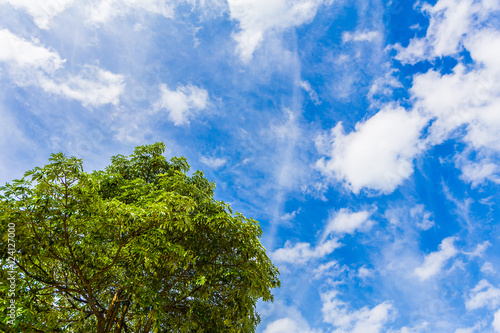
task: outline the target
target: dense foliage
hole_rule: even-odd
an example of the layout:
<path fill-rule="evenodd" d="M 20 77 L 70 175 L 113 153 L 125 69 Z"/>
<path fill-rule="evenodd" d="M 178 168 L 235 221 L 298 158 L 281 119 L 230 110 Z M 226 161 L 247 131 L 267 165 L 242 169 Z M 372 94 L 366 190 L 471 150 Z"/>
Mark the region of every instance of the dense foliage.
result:
<path fill-rule="evenodd" d="M 28 171 L 23 179 L 14 181 L 2 188 L 0 199 L 1 238 L 0 242 L 1 290 L 2 299 L 8 299 L 9 286 L 8 227 L 15 225 L 15 296 L 18 312 L 14 327 L 10 326 L 6 315 L 8 302 L 0 304 L 2 330 L 16 332 L 116 332 L 253 332 L 260 319 L 256 311 L 256 300 L 272 300 L 271 289 L 279 286 L 278 272 L 271 262 L 259 240 L 262 232 L 257 222 L 232 211 L 228 205 L 214 199 L 214 185 L 198 171 L 188 177 L 189 166 L 184 158 L 172 158 L 169 163 L 163 155 L 164 149 L 163 143 L 137 147 L 131 156 L 116 155 L 106 170 L 84 173 L 81 160 L 54 153 L 46 166 Z"/>

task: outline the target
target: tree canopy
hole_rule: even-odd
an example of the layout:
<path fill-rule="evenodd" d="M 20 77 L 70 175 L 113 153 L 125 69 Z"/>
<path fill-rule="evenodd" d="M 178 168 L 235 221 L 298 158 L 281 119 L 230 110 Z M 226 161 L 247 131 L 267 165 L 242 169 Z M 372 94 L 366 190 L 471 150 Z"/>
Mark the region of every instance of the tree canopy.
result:
<path fill-rule="evenodd" d="M 1 298 L 8 299 L 9 227 L 15 226 L 15 269 L 17 273 L 14 298 L 19 311 L 13 327 L 7 322 L 8 302 L 0 304 L 3 330 L 9 332 L 94 332 L 98 333 L 143 332 L 253 332 L 260 320 L 256 307 L 257 300 L 272 301 L 272 288 L 279 287 L 278 270 L 271 262 L 259 240 L 262 232 L 258 222 L 232 210 L 228 204 L 214 199 L 214 183 L 208 181 L 199 170 L 188 176 L 189 167 L 185 158 L 174 157 L 168 161 L 163 155 L 165 148 L 161 143 L 137 147 L 130 157 L 119 155 L 112 157 L 111 164 L 102 171 L 84 172 L 81 159 L 53 153 L 48 164 L 26 172 L 23 179 L 14 181 L 1 188 L 0 202 Z"/>

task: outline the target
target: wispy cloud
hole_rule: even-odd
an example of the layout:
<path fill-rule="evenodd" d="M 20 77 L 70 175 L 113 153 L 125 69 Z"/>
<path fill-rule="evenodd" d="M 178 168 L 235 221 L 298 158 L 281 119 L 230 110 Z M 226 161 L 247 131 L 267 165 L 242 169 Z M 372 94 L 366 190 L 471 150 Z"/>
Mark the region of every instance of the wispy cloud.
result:
<path fill-rule="evenodd" d="M 378 38 L 380 38 L 380 33 L 377 31 L 357 31 L 355 32 L 343 32 L 342 35 L 342 39 L 343 43 L 352 42 L 370 42 Z"/>
<path fill-rule="evenodd" d="M 104 23 L 116 17 L 122 16 L 135 11 L 142 11 L 146 13 L 154 14 L 163 16 L 167 18 L 173 18 L 176 5 L 176 1 L 146 0 L 100 0 L 87 7 L 88 15 L 88 22 L 93 23 Z"/>
<path fill-rule="evenodd" d="M 227 162 L 228 161 L 224 158 L 219 158 L 208 156 L 202 156 L 200 159 L 201 163 L 202 163 L 213 169 L 218 169 L 225 165 Z"/>

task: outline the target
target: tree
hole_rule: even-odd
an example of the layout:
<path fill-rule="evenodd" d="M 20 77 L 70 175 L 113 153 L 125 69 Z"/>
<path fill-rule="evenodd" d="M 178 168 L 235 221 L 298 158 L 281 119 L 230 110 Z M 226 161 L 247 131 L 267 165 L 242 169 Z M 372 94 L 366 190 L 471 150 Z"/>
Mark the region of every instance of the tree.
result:
<path fill-rule="evenodd" d="M 102 171 L 83 172 L 81 159 L 53 153 L 47 165 L 28 171 L 23 178 L 1 188 L 0 204 L 1 234 L 1 294 L 7 299 L 8 287 L 8 227 L 15 225 L 15 267 L 17 274 L 15 289 L 16 307 L 21 310 L 13 328 L 8 325 L 6 315 L 2 317 L 3 331 L 30 332 L 101 332 L 253 332 L 260 319 L 256 309 L 257 300 L 272 301 L 271 288 L 279 287 L 278 270 L 272 264 L 259 240 L 262 232 L 257 222 L 231 210 L 230 206 L 214 199 L 214 184 L 208 181 L 200 170 L 188 177 L 189 166 L 185 158 L 172 158 L 169 163 L 163 155 L 164 143 L 137 147 L 130 157 L 119 155 L 113 157 L 110 165 Z M 0 312 L 7 313 L 8 302 L 0 305 Z"/>

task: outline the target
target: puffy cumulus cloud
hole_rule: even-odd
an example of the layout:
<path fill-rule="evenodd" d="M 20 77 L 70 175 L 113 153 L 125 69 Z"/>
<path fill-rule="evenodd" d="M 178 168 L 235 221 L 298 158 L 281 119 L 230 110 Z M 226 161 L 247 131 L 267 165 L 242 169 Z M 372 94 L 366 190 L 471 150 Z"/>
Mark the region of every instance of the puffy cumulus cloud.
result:
<path fill-rule="evenodd" d="M 497 71 L 483 70 L 466 71 L 464 65 L 457 65 L 452 73 L 444 75 L 432 70 L 424 74 L 418 75 L 414 78 L 413 86 L 410 90 L 415 101 L 415 107 L 419 109 L 425 114 L 435 120 L 429 130 L 429 141 L 433 144 L 438 144 L 447 139 L 453 131 L 462 126 L 467 126 L 467 134 L 463 139 L 476 149 L 483 147 L 500 150 L 500 116 L 497 111 L 500 106 L 500 87 L 496 87 L 494 81 L 500 72 L 500 65 Z M 500 34 L 497 42 L 500 43 Z"/>
<path fill-rule="evenodd" d="M 497 332 L 500 332 L 500 309 L 495 313 L 494 317 L 494 321 L 493 319 L 492 325 L 493 329 Z"/>
<path fill-rule="evenodd" d="M 471 290 L 468 298 L 465 304 L 468 310 L 473 310 L 485 307 L 492 309 L 497 308 L 500 304 L 500 289 L 493 286 L 486 280 L 481 280 L 476 287 Z"/>
<path fill-rule="evenodd" d="M 164 84 L 160 85 L 161 96 L 159 100 L 156 102 L 154 107 L 156 111 L 163 109 L 167 111 L 168 119 L 173 122 L 175 126 L 188 125 L 193 117 L 200 111 L 206 109 L 209 103 L 209 96 L 207 90 L 191 85 L 184 86 L 182 85 L 178 86 L 176 90 L 171 90 Z"/>
<path fill-rule="evenodd" d="M 97 106 L 110 103 L 117 105 L 120 97 L 124 90 L 124 79 L 123 75 L 111 73 L 96 66 L 85 65 L 78 75 L 64 75 L 63 71 L 65 60 L 60 57 L 58 53 L 50 50 L 36 43 L 18 37 L 7 30 L 0 30 L 0 62 L 4 62 L 7 66 L 10 77 L 20 86 L 36 85 L 46 91 L 66 98 L 78 100 L 85 106 Z"/>
<path fill-rule="evenodd" d="M 455 67 L 452 73 L 444 75 L 432 70 L 424 74 L 417 75 L 414 79 L 413 86 L 410 90 L 415 103 L 415 107 L 428 117 L 435 120 L 429 128 L 428 144 L 432 145 L 439 144 L 451 136 L 457 129 L 465 127 L 466 133 L 461 139 L 467 144 L 468 150 L 455 156 L 456 166 L 462 170 L 461 178 L 473 186 L 477 186 L 487 180 L 499 182 L 497 159 L 497 155 L 500 150 L 500 114 L 498 110 L 500 106 L 500 61 L 494 55 L 500 52 L 500 32 L 487 29 L 476 32 L 465 40 L 465 44 L 473 59 L 478 64 L 471 70 L 467 70 L 464 65 L 460 64 Z M 473 161 L 469 158 L 470 152 L 479 152 Z"/>
<path fill-rule="evenodd" d="M 218 169 L 225 165 L 227 162 L 227 160 L 223 158 L 217 158 L 209 156 L 202 156 L 200 160 L 200 162 L 214 169 Z"/>
<path fill-rule="evenodd" d="M 341 209 L 331 216 L 325 229 L 322 239 L 326 239 L 330 234 L 354 234 L 358 230 L 369 230 L 373 224 L 373 221 L 369 220 L 370 215 L 371 217 L 371 212 L 365 210 L 357 212 L 352 212 L 347 209 Z"/>
<path fill-rule="evenodd" d="M 311 330 L 307 324 L 308 323 L 298 322 L 290 317 L 279 319 L 267 325 L 263 333 L 311 333 L 320 332 L 315 330 Z"/>
<path fill-rule="evenodd" d="M 48 29 L 50 20 L 58 15 L 73 4 L 75 0 L 46 0 L 42 1 L 36 0 L 0 0 L 0 4 L 9 4 L 16 9 L 21 9 L 27 12 L 31 16 L 32 16 L 35 23 L 39 28 L 44 29 Z"/>
<path fill-rule="evenodd" d="M 458 254 L 458 250 L 455 248 L 454 243 L 456 239 L 455 237 L 450 237 L 443 239 L 439 247 L 438 251 L 429 254 L 425 256 L 423 264 L 415 269 L 414 273 L 422 280 L 426 280 L 433 276 L 437 275 L 441 270 L 448 260 L 454 257 Z"/>
<path fill-rule="evenodd" d="M 300 242 L 293 245 L 290 241 L 286 242 L 283 248 L 280 248 L 271 253 L 271 258 L 277 263 L 304 264 L 310 261 L 310 260 L 322 258 L 331 253 L 336 249 L 342 246 L 335 238 L 321 243 L 317 247 L 312 248 L 310 243 Z"/>
<path fill-rule="evenodd" d="M 321 0 L 228 0 L 231 18 L 239 22 L 239 31 L 234 33 L 233 37 L 237 43 L 237 52 L 242 60 L 246 62 L 251 60 L 256 49 L 263 40 L 266 33 L 272 31 L 282 31 L 311 21 L 315 16 L 318 8 L 323 1 Z"/>
<path fill-rule="evenodd" d="M 401 107 L 392 107 L 388 106 L 364 122 L 357 123 L 354 131 L 348 134 L 344 134 L 342 123 L 338 123 L 331 131 L 331 135 L 320 135 L 316 140 L 316 145 L 319 151 L 324 153 L 330 157 L 329 159 L 321 158 L 316 164 L 317 168 L 325 175 L 334 177 L 338 180 L 344 181 L 354 193 L 359 193 L 361 189 L 366 188 L 375 190 L 385 193 L 390 193 L 413 173 L 413 160 L 422 149 L 420 138 L 422 129 L 426 123 L 426 119 L 415 112 L 407 112 Z"/>
<path fill-rule="evenodd" d="M 381 34 L 377 31 L 358 31 L 354 32 L 346 32 L 342 33 L 342 39 L 343 43 L 352 42 L 350 41 L 359 42 L 370 42 L 375 40 L 376 39 L 381 37 Z"/>
<path fill-rule="evenodd" d="M 381 332 L 384 328 L 386 324 L 392 320 L 395 314 L 395 310 L 391 303 L 384 302 L 372 308 L 364 307 L 358 310 L 350 311 L 347 303 L 338 299 L 338 291 L 334 290 L 321 294 L 323 304 L 322 311 L 324 321 L 331 324 L 336 327 L 333 333 L 364 333 L 368 332 L 373 333 Z"/>

